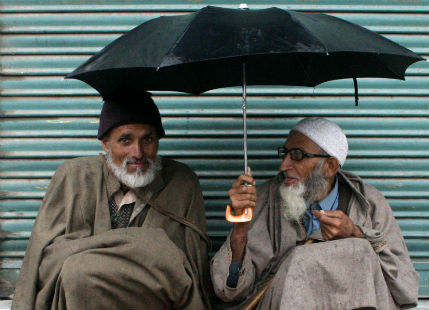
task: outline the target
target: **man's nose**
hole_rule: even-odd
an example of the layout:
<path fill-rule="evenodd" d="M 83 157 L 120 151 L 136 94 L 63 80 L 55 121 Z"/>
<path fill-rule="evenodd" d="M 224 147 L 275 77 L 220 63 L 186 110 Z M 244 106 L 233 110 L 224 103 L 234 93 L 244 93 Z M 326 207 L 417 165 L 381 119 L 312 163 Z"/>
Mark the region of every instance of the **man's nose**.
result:
<path fill-rule="evenodd" d="M 137 142 L 133 145 L 132 149 L 131 156 L 137 158 L 137 159 L 141 159 L 144 155 L 144 148 L 142 144 Z"/>
<path fill-rule="evenodd" d="M 293 161 L 290 157 L 290 153 L 287 153 L 284 157 L 280 165 L 279 170 L 282 171 L 286 171 L 288 170 L 292 167 Z"/>

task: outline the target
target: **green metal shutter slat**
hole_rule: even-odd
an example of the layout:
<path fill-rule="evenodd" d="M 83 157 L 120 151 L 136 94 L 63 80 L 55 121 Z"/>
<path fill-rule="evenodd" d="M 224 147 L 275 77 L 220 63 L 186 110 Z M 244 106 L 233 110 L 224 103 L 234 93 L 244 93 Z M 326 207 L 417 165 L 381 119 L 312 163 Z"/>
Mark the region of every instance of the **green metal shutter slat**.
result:
<path fill-rule="evenodd" d="M 97 52 L 104 46 L 120 36 L 120 34 L 98 34 L 95 36 L 88 36 L 87 34 L 79 36 L 71 34 L 27 35 L 9 35 L 7 34 L 2 36 L 2 45 L 0 48 L 0 53 L 3 55 L 14 55 L 27 54 L 38 55 L 57 54 L 59 55 L 92 54 Z"/>
<path fill-rule="evenodd" d="M 370 158 L 356 158 L 350 157 L 346 163 L 343 169 L 352 171 L 361 176 L 366 178 L 387 177 L 393 178 L 404 177 L 414 178 L 429 177 L 429 163 L 427 159 L 423 158 L 398 160 L 393 158 L 382 158 L 378 159 Z M 5 178 L 50 178 L 63 160 L 59 159 L 36 160 L 30 159 L 9 159 L 0 161 L 0 177 Z M 190 159 L 182 158 L 181 161 L 187 164 L 201 177 L 220 177 L 224 176 L 233 178 L 240 174 L 242 169 L 242 158 L 215 159 L 217 161 L 208 161 L 205 159 Z M 276 155 L 273 149 L 271 158 L 267 158 L 263 161 L 256 159 L 250 157 L 250 163 L 252 166 L 252 171 L 256 172 L 259 177 L 267 178 L 275 174 L 280 164 L 280 159 L 276 158 Z"/>
<path fill-rule="evenodd" d="M 207 0 L 196 3 L 192 3 L 180 1 L 166 1 L 148 0 L 143 3 L 138 0 L 128 0 L 125 4 L 116 0 L 106 0 L 101 3 L 93 3 L 89 4 L 81 3 L 72 3 L 64 4 L 64 2 L 57 0 L 34 1 L 26 0 L 2 0 L 2 10 L 6 12 L 78 12 L 85 11 L 89 13 L 104 11 L 114 12 L 127 11 L 143 11 L 172 12 L 186 12 L 199 9 L 204 6 L 209 5 L 213 5 L 213 2 Z M 427 8 L 429 4 L 428 0 L 422 0 L 410 3 L 387 0 L 357 0 L 346 2 L 339 0 L 316 4 L 310 1 L 304 1 L 297 3 L 287 3 L 281 0 L 272 0 L 268 2 L 262 2 L 259 0 L 250 0 L 246 2 L 252 9 L 260 9 L 268 7 L 275 6 L 285 9 L 312 11 L 336 12 L 340 11 L 381 12 L 427 12 Z M 233 8 L 237 8 L 238 4 L 225 0 L 218 0 L 215 5 L 219 6 Z"/>
<path fill-rule="evenodd" d="M 41 200 L 37 199 L 20 200 L 8 199 L 2 199 L 0 202 L 0 212 L 2 218 L 5 214 L 12 213 L 16 213 L 16 218 L 19 218 L 24 215 L 24 213 L 31 215 L 35 218 L 34 214 L 36 214 L 41 204 Z"/>
<path fill-rule="evenodd" d="M 408 198 L 412 197 L 417 198 L 429 198 L 429 179 L 408 179 L 403 178 L 399 179 L 367 179 L 366 182 L 378 188 L 386 197 L 393 198 Z M 5 179 L 0 184 L 0 196 L 7 197 L 12 199 L 27 198 L 42 198 L 47 188 L 49 181 L 45 179 L 29 179 L 25 180 L 17 179 Z M 232 183 L 230 179 L 215 178 L 217 179 L 200 179 L 200 183 L 202 184 L 204 194 L 209 197 L 216 198 L 220 197 L 225 198 Z"/>
<path fill-rule="evenodd" d="M 144 13 L 126 12 L 112 14 L 108 12 L 101 12 L 96 14 L 76 13 L 57 15 L 49 13 L 31 13 L 23 14 L 9 13 L 2 16 L 3 27 L 2 31 L 5 33 L 56 33 L 101 33 L 124 32 L 132 28 L 136 25 L 160 16 L 159 13 L 148 12 Z M 369 29 L 381 33 L 409 33 L 413 34 L 418 33 L 426 34 L 429 30 L 427 26 L 428 14 L 414 14 L 392 13 L 384 16 L 376 13 L 336 13 L 331 15 L 356 23 Z"/>
<path fill-rule="evenodd" d="M 0 284 L 0 299 L 11 294 L 34 221 L 50 179 L 57 167 L 67 158 L 96 155 L 103 149 L 95 138 L 101 101 L 96 92 L 84 83 L 72 80 L 64 80 L 63 76 L 126 31 L 145 21 L 160 15 L 186 13 L 214 3 L 205 0 L 196 2 L 173 1 L 108 0 L 97 2 L 50 0 L 2 0 L 0 17 L 2 42 L 0 49 L 0 109 L 3 113 L 0 128 L 0 225 L 3 240 L 0 244 L 0 277 L 7 282 Z M 421 297 L 429 297 L 429 62 L 418 62 L 406 71 L 406 81 L 382 79 L 358 79 L 360 100 L 358 108 L 354 106 L 354 90 L 352 80 L 331 81 L 313 88 L 297 87 L 264 87 L 252 86 L 248 89 L 249 163 L 259 184 L 277 173 L 279 162 L 275 149 L 282 144 L 289 128 L 303 117 L 313 115 L 325 116 L 341 125 L 349 138 L 350 152 L 344 168 L 360 175 L 366 182 L 375 186 L 386 196 L 405 238 L 412 258 L 421 280 L 419 293 Z M 213 241 L 212 254 L 223 242 L 231 226 L 223 218 L 225 206 L 228 202 L 227 191 L 235 178 L 242 170 L 241 109 L 241 87 L 216 90 L 197 96 L 171 92 L 152 92 L 162 114 L 167 137 L 160 142 L 160 155 L 184 161 L 199 175 L 204 193 L 209 233 Z M 427 58 L 429 54 L 429 1 L 353 0 L 331 0 L 316 4 L 313 0 L 294 2 L 279 0 L 267 2 L 252 0 L 246 3 L 254 9 L 276 6 L 286 9 L 324 12 L 359 24 L 381 34 Z M 222 0 L 215 5 L 236 8 L 237 4 Z"/>
<path fill-rule="evenodd" d="M 0 137 L 68 137 L 72 136 L 85 137 L 95 137 L 99 123 L 97 118 L 70 118 L 40 119 L 15 119 L 3 120 Z M 396 137 L 411 136 L 429 137 L 429 123 L 426 119 L 418 118 L 376 118 L 364 118 L 356 119 L 352 122 L 348 119 L 330 118 L 342 127 L 349 138 L 357 136 L 373 136 Z M 185 119 L 181 118 L 163 117 L 164 128 L 168 131 L 170 137 L 187 135 L 198 136 L 217 136 L 224 135 L 242 137 L 242 120 L 238 118 L 202 118 L 196 117 Z M 298 119 L 292 118 L 287 120 L 269 117 L 261 119 L 257 118 L 249 118 L 248 127 L 248 136 L 261 136 L 260 128 L 264 128 L 264 135 L 284 137 L 286 128 L 291 128 Z"/>
<path fill-rule="evenodd" d="M 273 97 L 259 96 L 251 96 L 248 100 L 248 112 L 249 117 L 257 116 L 262 117 L 270 116 L 283 117 L 314 115 L 364 117 L 368 116 L 381 117 L 397 116 L 401 117 L 416 116 L 420 117 L 428 112 L 429 106 L 427 96 L 398 96 L 394 97 L 380 96 L 365 96 L 365 100 L 361 101 L 356 108 L 354 104 L 354 98 L 350 96 L 298 96 L 293 97 L 281 95 Z M 28 97 L 24 98 L 4 97 L 1 102 L 3 118 L 16 117 L 99 117 L 101 101 L 99 97 Z M 235 116 L 241 117 L 241 98 L 235 97 L 200 95 L 202 96 L 154 96 L 164 117 L 175 116 L 179 117 L 226 116 Z"/>
<path fill-rule="evenodd" d="M 32 138 L 3 138 L 0 148 L 0 158 L 65 158 L 98 155 L 102 150 L 99 142 L 91 138 L 41 138 L 36 140 Z M 381 157 L 412 158 L 427 158 L 429 143 L 429 138 L 404 138 L 352 138 L 349 142 L 349 157 L 365 157 L 376 158 Z M 238 137 L 231 139 L 226 138 L 222 139 L 216 137 L 212 140 L 205 138 L 195 138 L 189 137 L 185 139 L 164 138 L 160 143 L 160 155 L 171 157 L 212 157 L 220 158 L 231 157 L 242 158 L 242 140 Z M 249 139 L 249 156 L 254 157 L 272 158 L 276 153 L 277 148 L 284 143 L 284 137 L 279 138 Z M 403 145 L 407 145 L 407 149 L 403 150 Z"/>
<path fill-rule="evenodd" d="M 43 34 L 47 32 L 52 33 L 92 33 L 110 33 L 114 32 L 121 33 L 125 32 L 139 24 L 160 16 L 158 13 L 121 13 L 113 14 L 104 12 L 96 14 L 79 13 L 63 14 L 38 13 L 18 14 L 3 14 L 3 33 L 39 33 Z"/>

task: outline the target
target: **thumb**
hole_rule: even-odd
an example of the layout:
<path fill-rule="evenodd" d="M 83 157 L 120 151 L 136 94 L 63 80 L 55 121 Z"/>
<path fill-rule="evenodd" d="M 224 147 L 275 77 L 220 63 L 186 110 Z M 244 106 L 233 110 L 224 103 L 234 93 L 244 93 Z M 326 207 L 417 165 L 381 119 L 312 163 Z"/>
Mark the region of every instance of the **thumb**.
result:
<path fill-rule="evenodd" d="M 252 172 L 250 166 L 248 166 L 248 177 L 249 175 L 252 179 L 252 183 L 251 183 L 254 187 L 256 184 L 256 183 L 254 179 L 253 180 Z"/>
<path fill-rule="evenodd" d="M 316 216 L 320 221 L 320 219 L 324 213 L 323 211 L 313 210 L 312 212 L 314 216 Z"/>

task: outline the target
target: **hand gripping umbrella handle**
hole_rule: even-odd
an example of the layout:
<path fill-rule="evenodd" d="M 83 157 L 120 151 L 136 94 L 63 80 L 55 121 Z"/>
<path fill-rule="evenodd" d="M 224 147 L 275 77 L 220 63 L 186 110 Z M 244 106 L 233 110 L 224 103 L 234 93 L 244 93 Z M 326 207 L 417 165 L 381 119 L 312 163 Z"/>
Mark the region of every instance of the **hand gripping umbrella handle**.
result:
<path fill-rule="evenodd" d="M 228 222 L 237 223 L 248 222 L 252 220 L 253 214 L 253 208 L 244 208 L 241 212 L 241 214 L 235 215 L 232 214 L 230 205 L 227 205 L 225 213 L 225 217 Z"/>
<path fill-rule="evenodd" d="M 232 214 L 230 205 L 227 205 L 227 207 L 225 213 L 225 217 L 227 221 L 234 223 L 250 222 L 252 220 L 253 216 L 253 208 L 245 208 L 240 211 L 235 211 L 236 215 Z M 252 186 L 252 185 L 245 183 L 246 186 Z"/>

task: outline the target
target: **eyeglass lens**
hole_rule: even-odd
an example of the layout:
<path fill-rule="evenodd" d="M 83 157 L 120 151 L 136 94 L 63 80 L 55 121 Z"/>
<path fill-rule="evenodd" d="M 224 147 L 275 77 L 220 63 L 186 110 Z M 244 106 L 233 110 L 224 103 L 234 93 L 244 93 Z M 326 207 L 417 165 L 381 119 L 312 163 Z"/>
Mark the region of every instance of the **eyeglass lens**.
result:
<path fill-rule="evenodd" d="M 303 159 L 303 152 L 299 149 L 293 149 L 288 152 L 290 152 L 290 156 L 292 160 L 299 161 Z"/>
<path fill-rule="evenodd" d="M 284 158 L 289 153 L 292 160 L 298 161 L 302 160 L 304 156 L 302 151 L 299 149 L 294 149 L 290 150 L 284 147 L 282 147 L 280 148 L 278 153 L 280 158 Z"/>

